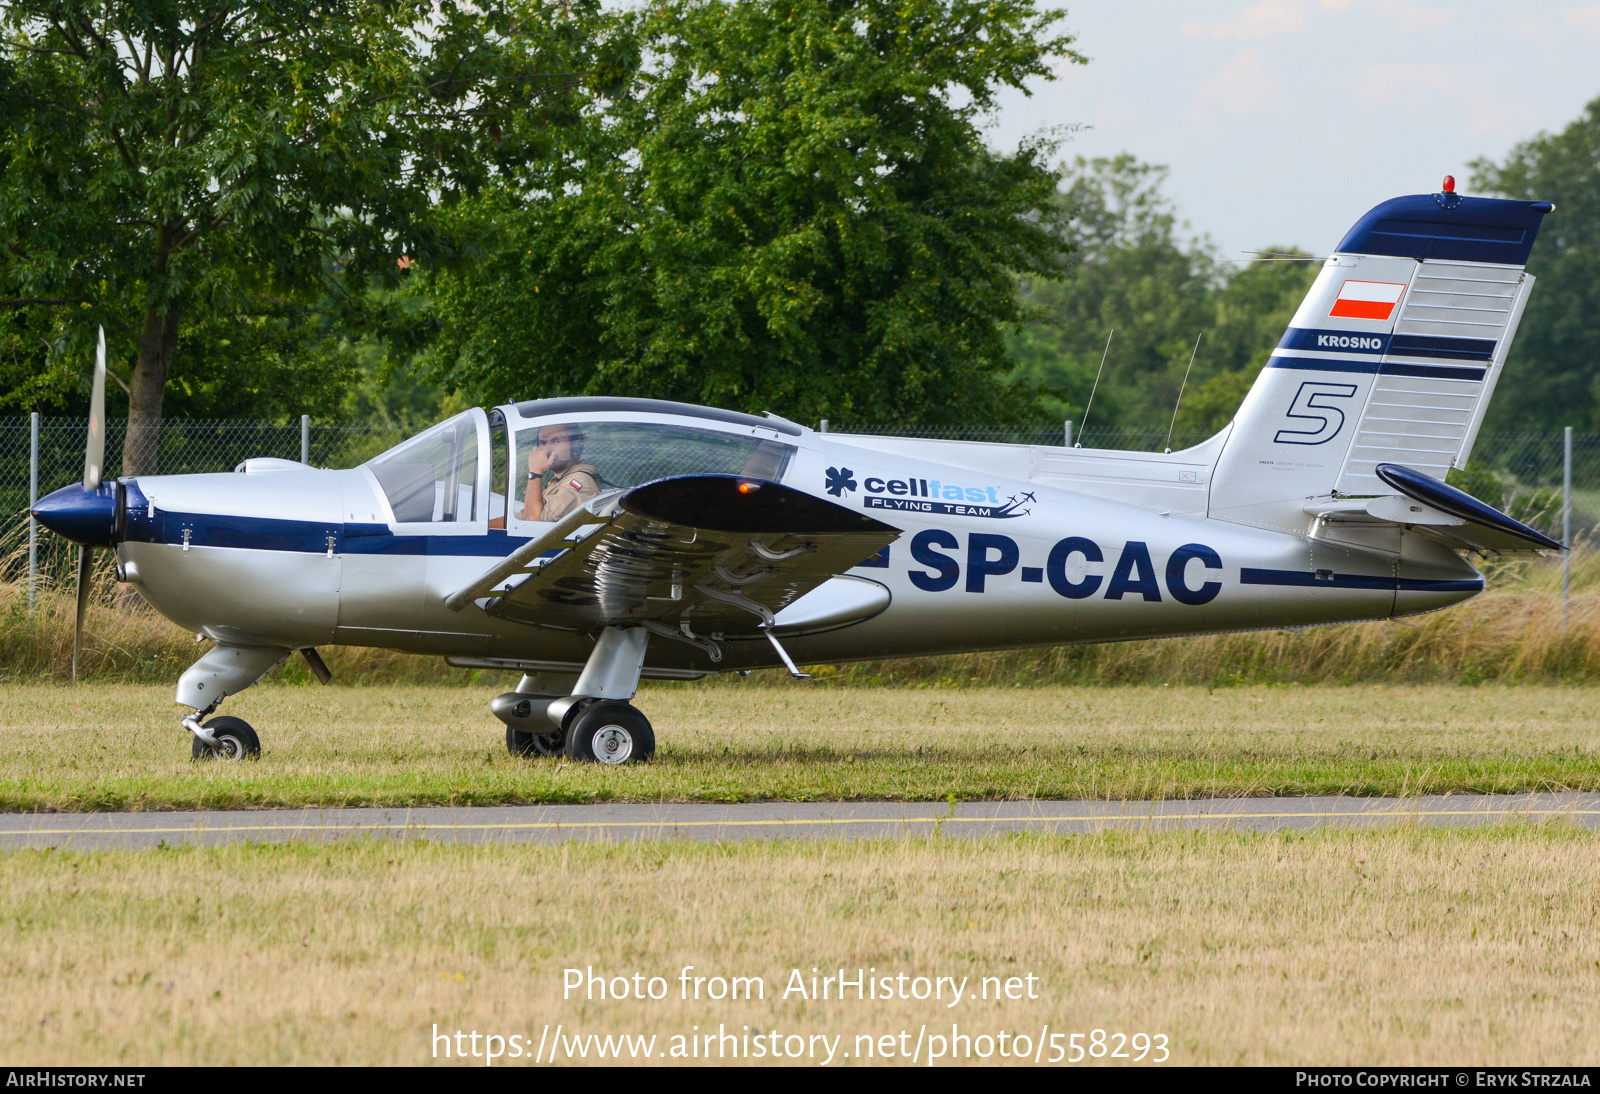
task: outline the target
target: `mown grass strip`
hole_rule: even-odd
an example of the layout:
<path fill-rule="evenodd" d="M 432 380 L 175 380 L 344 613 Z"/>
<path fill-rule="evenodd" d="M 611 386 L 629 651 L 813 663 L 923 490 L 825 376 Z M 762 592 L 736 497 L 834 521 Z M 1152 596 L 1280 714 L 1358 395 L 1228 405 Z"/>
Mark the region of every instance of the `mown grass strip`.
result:
<path fill-rule="evenodd" d="M 0 690 L 0 808 L 8 811 L 653 801 L 931 801 L 1077 798 L 1116 800 L 1298 794 L 1399 795 L 1600 789 L 1600 733 L 1593 690 L 1561 687 L 1014 688 L 817 690 L 751 685 L 721 688 L 651 687 L 638 700 L 656 725 L 661 748 L 653 764 L 619 769 L 511 757 L 486 704 L 493 690 L 434 687 L 387 689 L 263 687 L 231 699 L 228 709 L 257 725 L 266 749 L 259 763 L 192 764 L 166 688 L 150 686 L 12 687 Z"/>

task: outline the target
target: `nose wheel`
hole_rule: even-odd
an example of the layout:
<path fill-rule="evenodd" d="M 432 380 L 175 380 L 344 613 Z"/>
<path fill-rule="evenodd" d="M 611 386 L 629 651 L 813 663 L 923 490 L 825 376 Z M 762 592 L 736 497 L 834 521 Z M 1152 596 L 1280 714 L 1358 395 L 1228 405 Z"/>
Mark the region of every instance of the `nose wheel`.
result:
<path fill-rule="evenodd" d="M 626 702 L 610 700 L 591 704 L 577 714 L 567 728 L 565 746 L 567 757 L 576 762 L 596 762 L 608 765 L 618 765 L 648 762 L 656 749 L 653 729 L 643 714 Z"/>
<path fill-rule="evenodd" d="M 235 761 L 260 758 L 260 745 L 258 736 L 250 725 L 239 717 L 219 716 L 203 724 L 201 728 L 213 738 L 214 744 L 209 744 L 196 734 L 192 739 L 191 755 L 193 760 L 218 760 Z"/>

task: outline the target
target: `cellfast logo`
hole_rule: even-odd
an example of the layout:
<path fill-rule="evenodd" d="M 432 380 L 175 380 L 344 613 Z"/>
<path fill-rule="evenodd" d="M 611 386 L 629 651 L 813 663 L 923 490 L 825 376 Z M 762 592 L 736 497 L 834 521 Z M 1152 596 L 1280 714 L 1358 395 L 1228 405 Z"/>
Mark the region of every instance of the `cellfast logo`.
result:
<path fill-rule="evenodd" d="M 859 484 L 865 495 L 862 500 L 864 508 L 999 519 L 1022 517 L 1032 511 L 1027 507 L 1037 499 L 1031 492 L 1002 494 L 996 486 L 974 486 L 918 477 L 892 478 L 864 475 Z M 830 495 L 841 496 L 858 488 L 852 469 L 829 467 L 825 479 L 825 489 Z"/>

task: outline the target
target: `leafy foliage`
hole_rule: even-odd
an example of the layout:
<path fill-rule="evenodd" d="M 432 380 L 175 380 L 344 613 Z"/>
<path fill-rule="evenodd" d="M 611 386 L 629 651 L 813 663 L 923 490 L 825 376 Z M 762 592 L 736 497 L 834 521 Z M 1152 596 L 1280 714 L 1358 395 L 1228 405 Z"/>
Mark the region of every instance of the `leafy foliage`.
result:
<path fill-rule="evenodd" d="M 1002 328 L 1019 317 L 1014 274 L 1050 272 L 1061 245 L 1050 229 L 1057 173 L 1048 166 L 1049 144 L 1029 142 L 1005 157 L 987 149 L 980 126 L 1000 90 L 1050 76 L 1053 60 L 1082 61 L 1052 26 L 1062 13 L 1038 9 L 1032 0 L 768 0 L 671 0 L 627 17 L 647 62 L 557 159 L 460 208 L 455 226 L 484 250 L 481 264 L 435 271 L 430 282 L 447 335 L 438 365 L 441 376 L 486 399 L 601 392 L 670 398 L 813 419 L 820 417 L 938 422 L 1016 416 L 999 380 L 1008 363 Z"/>
<path fill-rule="evenodd" d="M 1041 410 L 1053 420 L 1082 419 L 1104 353 L 1105 366 L 1091 412 L 1093 424 L 1154 428 L 1167 426 L 1192 355 L 1194 362 L 1177 421 L 1179 431 L 1217 430 L 1229 421 L 1316 274 L 1315 262 L 1261 261 L 1236 270 L 1223 262 L 1207 239 L 1182 237 L 1176 209 L 1162 191 L 1168 170 L 1123 156 L 1075 161 L 1060 199 L 1070 267 L 1060 279 L 1025 278 L 1021 292 L 1032 317 L 1013 338 L 1017 384 L 1037 386 Z M 1283 255 L 1304 253 L 1288 248 L 1270 248 Z"/>
<path fill-rule="evenodd" d="M 1545 218 L 1527 268 L 1540 279 L 1532 294 L 1484 425 L 1487 430 L 1552 431 L 1567 424 L 1587 431 L 1600 427 L 1600 324 L 1595 317 L 1600 314 L 1600 99 L 1595 99 L 1562 133 L 1539 135 L 1514 147 L 1501 164 L 1482 159 L 1474 162 L 1474 186 L 1507 197 L 1554 202 L 1557 210 Z"/>
<path fill-rule="evenodd" d="M 171 360 L 184 349 L 286 337 L 281 302 L 338 291 L 357 310 L 367 283 L 393 280 L 400 253 L 433 257 L 441 251 L 428 216 L 436 202 L 478 190 L 493 176 L 548 154 L 551 129 L 576 119 L 585 82 L 613 80 L 618 62 L 596 5 L 514 0 L 471 8 L 414 0 L 12 0 L 0 23 L 0 302 L 11 308 L 52 309 L 51 356 L 84 359 L 96 325 L 105 324 L 117 362 L 134 361 L 124 383 L 134 420 L 159 422 Z M 189 323 L 231 325 L 231 335 L 183 333 Z M 261 376 L 286 356 L 270 351 L 251 358 Z M 138 452 L 124 450 L 126 470 L 149 469 Z M 303 392 L 325 374 L 314 366 L 300 377 Z"/>

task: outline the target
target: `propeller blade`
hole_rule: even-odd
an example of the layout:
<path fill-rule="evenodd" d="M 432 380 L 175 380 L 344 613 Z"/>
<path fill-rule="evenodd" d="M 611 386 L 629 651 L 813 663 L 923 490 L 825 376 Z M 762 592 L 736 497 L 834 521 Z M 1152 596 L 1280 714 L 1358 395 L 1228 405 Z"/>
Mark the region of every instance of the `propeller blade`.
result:
<path fill-rule="evenodd" d="M 105 444 L 105 403 L 106 347 L 104 331 L 102 326 L 99 332 L 97 354 L 92 386 L 91 405 L 85 459 L 83 485 L 87 490 L 96 490 L 101 484 L 103 475 Z"/>
<path fill-rule="evenodd" d="M 79 562 L 77 578 L 75 624 L 73 638 L 72 679 L 75 684 L 78 674 L 78 666 L 87 605 L 91 584 L 91 575 L 93 556 L 93 549 L 86 545 L 79 547 Z"/>

